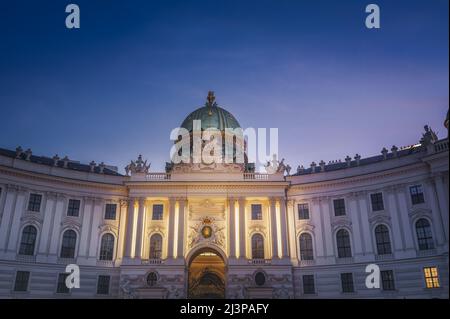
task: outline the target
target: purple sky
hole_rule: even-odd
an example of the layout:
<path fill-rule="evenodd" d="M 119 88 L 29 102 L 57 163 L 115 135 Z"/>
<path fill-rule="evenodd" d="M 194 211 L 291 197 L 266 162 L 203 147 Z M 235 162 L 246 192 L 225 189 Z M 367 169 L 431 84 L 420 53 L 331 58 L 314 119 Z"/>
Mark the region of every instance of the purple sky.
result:
<path fill-rule="evenodd" d="M 208 90 L 215 90 L 218 104 L 233 113 L 243 127 L 279 127 L 279 152 L 294 169 L 299 163 L 307 167 L 312 162 L 336 160 L 360 153 L 363 157 L 378 155 L 383 147 L 410 145 L 419 142 L 424 124 L 430 124 L 441 138 L 447 135 L 443 123 L 449 104 L 448 84 L 448 0 L 416 1 L 374 1 L 381 7 L 381 30 L 367 30 L 364 25 L 366 1 L 227 1 L 223 0 L 175 1 L 107 1 L 75 1 L 81 8 L 81 30 L 67 30 L 64 24 L 66 3 L 53 1 L 19 1 L 13 3 L 1 2 L 0 10 L 0 147 L 13 149 L 18 145 L 32 148 L 35 154 L 51 156 L 57 153 L 87 163 L 93 160 L 123 167 L 140 153 L 152 163 L 152 170 L 163 170 L 171 145 L 169 134 L 191 111 L 204 104 Z"/>

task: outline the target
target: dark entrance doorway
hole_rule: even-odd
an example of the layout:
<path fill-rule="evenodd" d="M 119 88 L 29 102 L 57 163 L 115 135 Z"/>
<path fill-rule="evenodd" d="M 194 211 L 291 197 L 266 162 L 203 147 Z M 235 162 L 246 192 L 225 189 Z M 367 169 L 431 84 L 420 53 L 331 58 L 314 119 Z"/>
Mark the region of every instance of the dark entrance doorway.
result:
<path fill-rule="evenodd" d="M 188 298 L 194 299 L 197 298 L 208 299 L 225 298 L 225 264 L 221 256 L 215 251 L 210 249 L 200 251 L 197 255 L 193 257 L 189 265 L 188 282 Z"/>

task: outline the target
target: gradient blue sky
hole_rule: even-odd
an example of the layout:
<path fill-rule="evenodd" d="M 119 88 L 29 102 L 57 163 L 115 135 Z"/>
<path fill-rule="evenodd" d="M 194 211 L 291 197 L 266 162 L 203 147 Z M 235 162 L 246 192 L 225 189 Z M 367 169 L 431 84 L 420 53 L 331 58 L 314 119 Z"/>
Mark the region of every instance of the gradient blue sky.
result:
<path fill-rule="evenodd" d="M 0 1 L 0 147 L 13 149 L 18 145 L 32 148 L 35 154 L 52 156 L 56 153 L 85 162 L 93 160 L 122 167 L 141 153 L 152 162 L 152 170 L 163 170 L 171 144 L 169 133 L 196 107 L 203 105 L 208 90 L 215 90 L 218 104 L 234 114 L 243 127 L 279 127 L 280 141 L 279 152 L 293 168 L 302 163 L 306 167 L 313 161 L 334 160 L 358 153 L 365 157 L 378 154 L 382 148 L 418 143 L 424 124 L 430 124 L 442 138 L 448 134 L 442 124 L 449 105 L 449 86 L 448 0 L 345 1 L 221 0 L 185 1 L 48 1 Z M 381 30 L 369 30 L 364 27 L 365 5 L 376 2 L 381 8 Z M 71 2 L 79 4 L 81 11 L 81 30 L 65 29 L 65 6 Z"/>

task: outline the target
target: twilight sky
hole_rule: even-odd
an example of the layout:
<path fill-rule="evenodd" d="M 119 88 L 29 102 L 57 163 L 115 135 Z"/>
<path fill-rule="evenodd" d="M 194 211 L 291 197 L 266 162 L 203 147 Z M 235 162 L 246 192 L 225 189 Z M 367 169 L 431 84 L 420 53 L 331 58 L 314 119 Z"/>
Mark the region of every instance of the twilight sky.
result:
<path fill-rule="evenodd" d="M 218 104 L 233 113 L 243 127 L 279 127 L 279 153 L 295 169 L 299 163 L 307 167 L 313 161 L 342 159 L 360 153 L 363 157 L 378 155 L 383 147 L 411 145 L 419 141 L 424 124 L 430 124 L 441 138 L 447 135 L 443 123 L 449 104 L 449 83 L 448 0 L 345 1 L 255 0 L 135 1 L 77 0 L 1 1 L 0 9 L 0 147 L 14 149 L 17 145 L 32 149 L 35 154 L 50 156 L 57 154 L 88 163 L 93 160 L 123 167 L 140 153 L 152 163 L 152 170 L 161 171 L 169 157 L 170 145 L 169 134 L 191 111 L 204 104 L 208 89 L 215 91 Z M 381 30 L 365 29 L 365 5 L 375 3 L 381 7 Z M 77 3 L 81 10 L 81 30 L 65 29 L 65 5 Z"/>

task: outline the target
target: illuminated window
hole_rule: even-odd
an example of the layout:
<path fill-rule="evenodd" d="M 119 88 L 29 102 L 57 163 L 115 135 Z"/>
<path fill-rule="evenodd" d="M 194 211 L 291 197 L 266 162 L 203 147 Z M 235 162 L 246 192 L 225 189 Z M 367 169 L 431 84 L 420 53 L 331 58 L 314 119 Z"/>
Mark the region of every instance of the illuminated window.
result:
<path fill-rule="evenodd" d="M 313 260 L 314 258 L 313 254 L 312 237 L 309 233 L 304 233 L 300 235 L 300 240 L 299 238 L 300 244 L 300 256 L 301 260 Z"/>
<path fill-rule="evenodd" d="M 298 219 L 300 220 L 304 220 L 309 219 L 309 207 L 307 203 L 303 203 L 305 204 L 298 204 Z"/>
<path fill-rule="evenodd" d="M 410 193 L 413 206 L 414 205 L 424 203 L 424 196 L 423 192 L 422 187 L 421 185 L 410 186 Z"/>
<path fill-rule="evenodd" d="M 262 208 L 261 204 L 252 204 L 251 207 L 251 212 L 252 220 L 262 220 Z"/>
<path fill-rule="evenodd" d="M 334 201 L 333 199 L 334 210 L 335 216 L 342 216 L 346 214 L 345 201 L 344 199 L 335 199 Z"/>
<path fill-rule="evenodd" d="M 422 270 L 424 270 L 425 281 L 426 283 L 426 288 L 439 288 L 440 286 L 437 267 L 426 267 Z"/>
<path fill-rule="evenodd" d="M 161 204 L 155 204 L 154 206 L 153 204 L 152 219 L 153 220 L 163 220 L 163 205 Z"/>
<path fill-rule="evenodd" d="M 431 228 L 429 221 L 427 219 L 421 218 L 416 223 L 416 231 L 419 248 L 419 250 L 425 250 L 434 249 L 434 245 Z"/>

